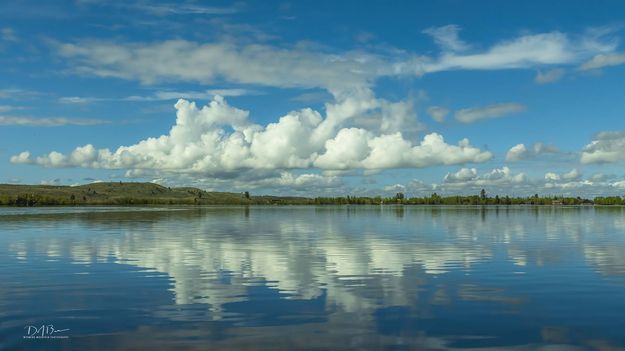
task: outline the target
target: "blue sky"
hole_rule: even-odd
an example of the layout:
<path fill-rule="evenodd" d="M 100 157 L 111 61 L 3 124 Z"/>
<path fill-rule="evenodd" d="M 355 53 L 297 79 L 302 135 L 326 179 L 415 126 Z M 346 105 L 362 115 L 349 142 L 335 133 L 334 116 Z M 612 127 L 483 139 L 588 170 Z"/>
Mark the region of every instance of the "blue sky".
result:
<path fill-rule="evenodd" d="M 625 70 L 625 3 L 617 1 L 582 2 L 474 1 L 401 2 L 347 1 L 250 2 L 196 1 L 179 2 L 82 0 L 53 2 L 17 1 L 0 4 L 0 183 L 80 184 L 95 181 L 153 181 L 170 185 L 191 185 L 210 190 L 250 191 L 254 193 L 356 195 L 391 194 L 400 190 L 412 196 L 432 193 L 471 194 L 483 188 L 494 194 L 621 194 L 625 186 L 625 135 L 623 81 Z"/>

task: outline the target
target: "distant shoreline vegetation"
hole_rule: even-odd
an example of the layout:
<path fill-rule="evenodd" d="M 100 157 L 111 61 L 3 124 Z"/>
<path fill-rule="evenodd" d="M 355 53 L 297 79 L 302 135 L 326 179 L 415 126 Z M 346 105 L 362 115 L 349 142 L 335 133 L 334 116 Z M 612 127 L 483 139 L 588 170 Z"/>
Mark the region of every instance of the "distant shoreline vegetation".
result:
<path fill-rule="evenodd" d="M 0 184 L 0 206 L 28 207 L 41 206 L 135 205 L 265 205 L 269 204 L 284 205 L 389 205 L 393 204 L 412 205 L 625 205 L 625 199 L 619 196 L 597 197 L 591 200 L 579 197 L 549 196 L 534 195 L 529 197 L 489 196 L 484 189 L 478 195 L 460 196 L 441 196 L 435 193 L 425 197 L 405 197 L 403 193 L 398 193 L 393 197 L 359 197 L 355 196 L 333 197 L 317 197 L 313 198 L 280 196 L 253 196 L 248 192 L 241 193 L 221 192 L 209 192 L 191 187 L 172 188 L 150 183 L 103 182 L 77 186 L 27 185 Z"/>

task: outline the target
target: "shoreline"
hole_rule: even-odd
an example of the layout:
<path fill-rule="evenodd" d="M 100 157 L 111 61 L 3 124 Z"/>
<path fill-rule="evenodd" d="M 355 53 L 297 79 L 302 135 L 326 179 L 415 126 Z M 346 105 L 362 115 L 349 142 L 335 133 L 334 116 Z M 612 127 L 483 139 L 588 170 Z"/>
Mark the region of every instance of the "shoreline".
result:
<path fill-rule="evenodd" d="M 625 198 L 618 196 L 597 197 L 589 199 L 578 196 L 548 196 L 536 194 L 529 196 L 490 195 L 484 188 L 476 195 L 441 195 L 434 192 L 430 196 L 410 197 L 400 192 L 391 197 L 375 196 L 354 196 L 350 195 L 331 197 L 282 196 L 272 195 L 252 195 L 247 191 L 238 193 L 206 191 L 198 188 L 188 187 L 167 187 L 153 183 L 117 182 L 102 182 L 73 186 L 27 185 L 0 184 L 0 207 L 53 207 L 62 206 L 79 207 L 102 206 L 242 206 L 277 205 L 285 206 L 326 205 L 393 205 L 416 206 L 432 205 L 449 206 L 589 206 L 625 206 Z"/>
<path fill-rule="evenodd" d="M 226 203 L 198 204 L 184 204 L 157 203 L 143 204 L 139 203 L 133 204 L 125 204 L 103 203 L 101 204 L 77 204 L 73 205 L 69 204 L 51 205 L 20 206 L 12 205 L 0 205 L 0 209 L 5 208 L 156 208 L 160 207 L 169 209 L 178 208 L 185 209 L 202 208 L 225 207 L 239 208 L 252 207 L 355 207 L 451 207 L 474 208 L 502 208 L 509 207 L 518 208 L 525 207 L 548 208 L 597 208 L 608 207 L 612 208 L 625 207 L 625 205 L 620 204 L 616 205 L 592 204 L 569 204 L 565 205 L 545 204 L 420 204 L 398 203 L 370 204 L 326 204 L 304 203 L 261 203 L 239 204 Z"/>

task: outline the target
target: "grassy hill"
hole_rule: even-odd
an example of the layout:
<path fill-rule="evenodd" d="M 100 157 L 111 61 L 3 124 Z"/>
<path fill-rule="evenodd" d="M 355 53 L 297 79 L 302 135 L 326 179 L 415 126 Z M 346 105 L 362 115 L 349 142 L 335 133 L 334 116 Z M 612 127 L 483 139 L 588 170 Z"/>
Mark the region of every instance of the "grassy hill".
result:
<path fill-rule="evenodd" d="M 76 186 L 26 185 L 0 184 L 0 205 L 9 206 L 35 206 L 58 205 L 127 205 L 150 204 L 182 204 L 186 205 L 219 204 L 304 204 L 311 203 L 312 199 L 297 197 L 256 196 L 246 197 L 244 193 L 208 192 L 192 187 L 171 188 L 151 183 L 102 182 Z"/>

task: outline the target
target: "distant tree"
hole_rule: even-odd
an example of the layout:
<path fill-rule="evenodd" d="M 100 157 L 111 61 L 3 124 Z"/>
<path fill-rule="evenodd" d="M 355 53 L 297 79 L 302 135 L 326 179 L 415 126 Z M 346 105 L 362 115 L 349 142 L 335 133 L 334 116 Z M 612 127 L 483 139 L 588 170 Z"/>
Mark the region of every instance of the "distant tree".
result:
<path fill-rule="evenodd" d="M 435 192 L 431 194 L 430 198 L 426 200 L 426 203 L 429 204 L 441 204 L 441 197 Z"/>
<path fill-rule="evenodd" d="M 246 199 L 249 199 L 250 197 L 250 193 L 247 191 L 245 191 L 244 195 Z"/>
<path fill-rule="evenodd" d="M 485 200 L 487 196 L 486 193 L 485 189 L 481 189 L 480 194 L 480 198 L 483 200 Z"/>
<path fill-rule="evenodd" d="M 404 194 L 402 192 L 398 192 L 395 197 L 398 200 L 403 200 L 404 198 Z"/>

